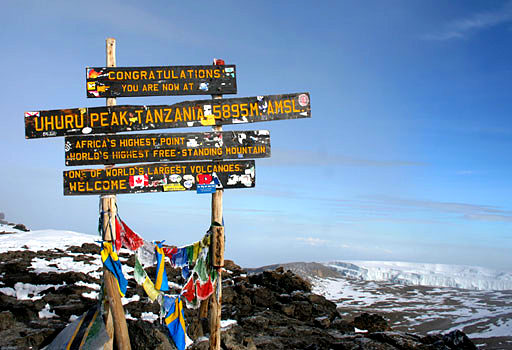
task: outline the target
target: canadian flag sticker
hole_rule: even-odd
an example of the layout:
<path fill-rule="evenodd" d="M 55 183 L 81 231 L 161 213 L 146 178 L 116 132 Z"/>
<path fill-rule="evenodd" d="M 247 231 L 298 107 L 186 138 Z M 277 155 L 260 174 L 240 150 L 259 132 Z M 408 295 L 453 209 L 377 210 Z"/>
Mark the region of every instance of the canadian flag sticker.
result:
<path fill-rule="evenodd" d="M 148 176 L 147 174 L 143 174 L 145 175 L 140 175 L 130 176 L 129 179 L 129 184 L 131 188 L 140 187 L 145 187 L 149 185 Z"/>

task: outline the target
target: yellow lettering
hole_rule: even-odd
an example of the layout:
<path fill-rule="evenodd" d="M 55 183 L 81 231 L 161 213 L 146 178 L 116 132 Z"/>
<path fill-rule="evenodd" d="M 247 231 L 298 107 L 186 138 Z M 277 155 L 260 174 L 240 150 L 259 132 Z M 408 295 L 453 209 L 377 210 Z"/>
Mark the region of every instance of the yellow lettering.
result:
<path fill-rule="evenodd" d="M 248 116 L 249 114 L 248 104 L 246 103 L 242 103 L 244 104 L 240 104 L 240 109 L 241 113 L 240 113 L 242 117 Z"/>
<path fill-rule="evenodd" d="M 154 123 L 153 118 L 151 114 L 151 110 L 148 109 L 146 115 L 146 119 L 145 123 L 147 124 L 150 123 Z"/>
<path fill-rule="evenodd" d="M 108 122 L 107 115 L 108 117 L 108 112 L 104 112 L 100 113 L 100 119 L 101 117 L 100 124 L 103 128 L 104 127 L 108 126 Z"/>
<path fill-rule="evenodd" d="M 256 102 L 250 104 L 250 114 L 251 116 L 258 115 L 259 115 L 259 112 L 258 103 Z"/>
<path fill-rule="evenodd" d="M 291 105 L 291 101 L 289 100 L 284 100 L 283 103 L 284 109 L 284 113 L 291 113 L 292 109 Z"/>
<path fill-rule="evenodd" d="M 215 117 L 215 119 L 221 119 L 221 115 L 220 111 L 221 107 L 220 105 L 213 105 L 212 110 L 213 110 L 213 114 Z"/>
<path fill-rule="evenodd" d="M 99 121 L 100 116 L 99 115 L 98 113 L 92 113 L 90 114 L 91 122 L 91 127 L 94 127 L 95 126 L 95 122 Z"/>
<path fill-rule="evenodd" d="M 69 114 L 65 116 L 65 128 L 68 129 L 72 129 L 73 127 L 73 115 Z"/>
<path fill-rule="evenodd" d="M 167 112 L 165 118 L 165 122 L 172 122 L 171 118 L 171 114 L 172 110 L 171 108 L 167 108 L 163 110 L 166 112 Z"/>
<path fill-rule="evenodd" d="M 178 107 L 175 112 L 174 122 L 175 121 L 182 121 L 182 117 L 180 113 L 180 109 Z"/>
<path fill-rule="evenodd" d="M 283 112 L 283 108 L 282 101 L 274 101 L 275 103 L 275 114 L 278 114 Z"/>
<path fill-rule="evenodd" d="M 154 112 L 155 123 L 159 123 L 157 122 L 163 123 L 163 113 L 162 109 L 155 109 Z"/>

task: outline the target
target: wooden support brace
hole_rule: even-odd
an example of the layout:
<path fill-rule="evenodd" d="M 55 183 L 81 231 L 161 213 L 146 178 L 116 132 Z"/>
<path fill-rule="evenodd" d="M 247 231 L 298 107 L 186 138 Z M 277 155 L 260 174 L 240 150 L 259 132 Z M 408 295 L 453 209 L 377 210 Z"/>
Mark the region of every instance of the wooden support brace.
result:
<path fill-rule="evenodd" d="M 224 266 L 224 243 L 225 245 L 224 236 L 224 226 L 213 226 L 212 229 L 213 232 L 212 237 L 212 263 L 215 268 L 220 268 Z"/>
<path fill-rule="evenodd" d="M 112 322 L 114 339 L 119 350 L 131 350 L 129 335 L 125 315 L 117 285 L 117 281 L 111 272 L 104 268 L 105 291 L 108 299 L 108 304 L 109 308 L 106 322 L 107 334 L 112 335 Z M 113 242 L 115 238 L 116 196 L 111 195 L 100 197 L 103 223 L 104 240 Z M 116 67 L 115 43 L 115 39 L 111 38 L 106 38 L 106 62 L 108 67 Z M 106 102 L 107 106 L 112 106 L 116 105 L 116 98 L 109 98 Z"/>
<path fill-rule="evenodd" d="M 220 350 L 221 340 L 221 333 L 220 329 L 222 302 L 222 267 L 224 264 L 224 227 L 218 225 L 223 223 L 223 190 L 218 190 L 212 194 L 212 219 L 211 221 L 213 230 L 212 241 L 212 248 L 214 256 L 213 264 L 217 271 L 217 281 L 215 287 L 215 292 L 210 299 L 210 333 L 209 350 Z M 214 131 L 222 131 L 222 126 L 215 126 L 211 129 Z M 222 95 L 212 95 L 213 100 L 222 98 Z"/>

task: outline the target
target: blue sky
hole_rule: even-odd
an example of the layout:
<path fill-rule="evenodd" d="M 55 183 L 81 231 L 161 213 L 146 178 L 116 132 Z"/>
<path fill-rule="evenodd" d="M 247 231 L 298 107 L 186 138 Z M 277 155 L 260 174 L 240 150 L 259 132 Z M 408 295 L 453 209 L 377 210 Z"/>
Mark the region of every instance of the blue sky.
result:
<path fill-rule="evenodd" d="M 76 3 L 68 1 L 4 1 L 2 8 L 1 96 L 3 113 L 2 168 L 0 175 L 0 209 L 9 221 L 26 223 L 31 229 L 56 228 L 95 234 L 97 226 L 98 196 L 63 197 L 62 172 L 65 168 L 63 138 L 24 140 L 23 111 L 104 105 L 104 100 L 85 98 L 85 66 L 104 66 L 106 37 L 117 38 L 117 66 L 195 65 L 210 64 L 214 56 L 237 66 L 238 97 L 307 91 L 311 93 L 312 119 L 228 126 L 223 129 L 269 129 L 271 134 L 272 158 L 256 160 L 256 189 L 226 191 L 223 198 L 227 240 L 226 257 L 248 267 L 288 261 L 323 261 L 337 259 L 394 260 L 475 265 L 511 270 L 512 176 L 512 104 L 512 1 L 329 1 L 317 2 L 293 1 L 225 2 L 129 1 L 92 1 Z M 198 240 L 210 225 L 210 196 L 191 193 L 118 195 L 120 214 L 129 225 L 147 239 L 163 239 L 179 245 Z M 168 97 L 118 98 L 118 104 L 167 104 L 199 97 Z"/>

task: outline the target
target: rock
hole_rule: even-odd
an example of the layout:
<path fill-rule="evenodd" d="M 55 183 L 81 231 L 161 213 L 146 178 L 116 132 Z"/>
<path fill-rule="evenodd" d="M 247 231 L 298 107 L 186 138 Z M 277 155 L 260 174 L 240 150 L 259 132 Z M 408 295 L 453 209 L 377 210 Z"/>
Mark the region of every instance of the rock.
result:
<path fill-rule="evenodd" d="M 312 306 L 309 302 L 305 301 L 296 301 L 292 302 L 292 304 L 295 308 L 294 317 L 300 320 L 305 321 L 310 321 L 312 318 Z"/>
<path fill-rule="evenodd" d="M 246 276 L 245 271 L 230 260 L 226 260 L 223 278 L 223 292 L 222 319 L 234 319 L 238 323 L 221 330 L 221 347 L 225 350 L 286 349 L 430 350 L 477 349 L 463 332 L 456 331 L 443 335 L 433 335 L 425 337 L 390 331 L 388 323 L 379 315 L 362 314 L 350 322 L 341 318 L 335 304 L 321 296 L 311 293 L 311 284 L 290 271 L 282 268 Z M 33 258 L 47 259 L 50 265 L 52 259 L 66 257 L 82 264 L 98 264 L 99 246 L 88 242 L 79 247 L 71 247 L 65 251 L 54 250 L 34 252 L 26 249 L 4 253 L 0 253 L 0 272 L 5 293 L 0 293 L 0 349 L 37 349 L 51 342 L 57 334 L 68 322 L 72 315 L 78 316 L 95 304 L 96 300 L 84 297 L 84 293 L 97 294 L 101 280 L 81 272 L 58 272 L 35 273 L 31 267 Z M 129 279 L 126 297 L 131 298 L 137 295 L 141 298 L 124 305 L 125 312 L 138 320 L 128 320 L 129 333 L 133 349 L 175 349 L 166 329 L 157 319 L 152 323 L 140 319 L 143 313 L 159 314 L 161 306 L 150 301 L 142 287 L 137 285 L 133 279 Z M 188 334 L 195 342 L 188 350 L 208 350 L 209 323 L 207 318 L 198 319 L 199 309 L 184 308 Z M 59 287 L 54 286 L 37 293 L 36 300 L 20 300 L 10 295 L 10 289 L 20 282 L 38 285 L 64 285 Z M 166 271 L 169 281 L 180 284 L 184 283 L 180 270 L 167 266 Z M 50 319 L 40 319 L 38 313 L 48 304 L 56 316 Z M 133 255 L 122 252 L 120 256 L 124 266 L 133 267 L 135 261 Z M 367 334 L 354 334 L 354 327 L 369 330 Z M 152 279 L 156 274 L 154 266 L 145 270 Z M 101 272 L 101 265 L 95 265 L 95 272 Z M 169 293 L 175 294 L 180 291 L 174 288 Z"/>
<path fill-rule="evenodd" d="M 285 304 L 279 304 L 281 312 L 290 317 L 294 315 L 295 311 L 295 305 Z"/>
<path fill-rule="evenodd" d="M 330 327 L 331 322 L 329 318 L 330 317 L 324 316 L 322 317 L 318 317 L 314 319 L 314 324 L 316 327 L 325 328 L 323 329 Z"/>
<path fill-rule="evenodd" d="M 230 271 L 231 275 L 232 278 L 234 274 L 235 275 L 239 275 L 247 272 L 238 265 L 236 264 L 231 260 L 225 259 L 224 262 L 224 269 Z"/>
<path fill-rule="evenodd" d="M 336 318 L 335 320 L 331 322 L 330 327 L 331 328 L 336 330 L 343 334 L 350 333 L 354 333 L 355 329 L 353 323 L 339 318 Z"/>
<path fill-rule="evenodd" d="M 253 291 L 251 299 L 252 303 L 253 304 L 259 306 L 268 307 L 276 303 L 276 296 L 274 292 L 273 292 L 267 288 L 257 288 Z"/>
<path fill-rule="evenodd" d="M 73 253 L 92 254 L 99 254 L 100 250 L 100 245 L 96 243 L 85 243 L 80 246 L 81 247 L 76 246 L 72 246 L 68 248 L 68 251 Z"/>
<path fill-rule="evenodd" d="M 253 316 L 243 319 L 242 323 L 245 327 L 249 327 L 254 329 L 258 331 L 258 332 L 262 332 L 268 327 L 270 320 L 262 316 L 258 315 L 257 316 Z"/>
<path fill-rule="evenodd" d="M 7 330 L 5 329 L 13 328 L 16 322 L 14 317 L 11 312 L 7 311 L 2 311 L 4 312 L 0 312 L 0 331 Z"/>
<path fill-rule="evenodd" d="M 440 349 L 446 350 L 450 349 L 471 350 L 476 350 L 477 348 L 472 341 L 468 338 L 466 334 L 459 330 L 456 330 L 449 333 L 442 335 L 429 335 L 421 339 L 423 343 L 432 345 Z"/>
<path fill-rule="evenodd" d="M 31 230 L 29 229 L 23 224 L 17 224 L 12 227 L 15 229 L 17 229 L 25 232 L 29 232 Z"/>
<path fill-rule="evenodd" d="M 294 274 L 290 270 L 283 273 L 282 268 L 274 271 L 263 271 L 263 273 L 253 275 L 249 276 L 249 281 L 251 283 L 266 287 L 277 293 L 287 293 L 289 294 L 295 291 L 311 292 L 311 284 L 305 280 Z"/>
<path fill-rule="evenodd" d="M 356 328 L 363 330 L 368 330 L 368 332 L 381 332 L 386 331 L 390 329 L 388 322 L 382 317 L 376 314 L 364 313 L 354 319 L 353 323 Z"/>
<path fill-rule="evenodd" d="M 135 321 L 129 319 L 127 322 L 130 339 L 131 347 L 133 350 L 140 349 L 163 349 L 162 345 L 167 337 L 163 338 L 157 334 L 166 330 L 157 323 L 153 324 L 139 320 Z M 166 345 L 170 345 L 168 341 Z"/>

